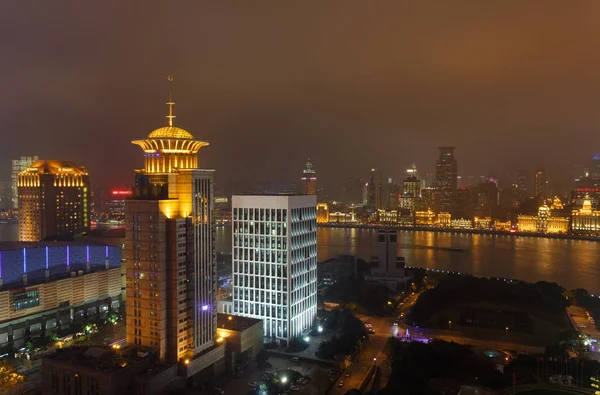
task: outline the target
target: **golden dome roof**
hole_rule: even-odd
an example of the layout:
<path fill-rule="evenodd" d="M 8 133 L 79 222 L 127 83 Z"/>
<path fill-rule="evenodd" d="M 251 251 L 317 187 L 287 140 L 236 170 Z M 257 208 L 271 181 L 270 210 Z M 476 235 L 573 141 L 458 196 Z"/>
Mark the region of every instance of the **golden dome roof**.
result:
<path fill-rule="evenodd" d="M 190 133 L 183 129 L 177 127 L 171 126 L 167 126 L 155 130 L 148 135 L 148 139 L 186 139 L 193 140 L 194 136 Z"/>

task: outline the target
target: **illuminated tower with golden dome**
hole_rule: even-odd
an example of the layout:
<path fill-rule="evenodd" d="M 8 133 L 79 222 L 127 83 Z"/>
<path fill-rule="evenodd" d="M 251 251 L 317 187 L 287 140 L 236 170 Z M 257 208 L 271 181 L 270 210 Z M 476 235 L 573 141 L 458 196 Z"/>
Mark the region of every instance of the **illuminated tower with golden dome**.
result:
<path fill-rule="evenodd" d="M 127 343 L 143 350 L 153 350 L 161 361 L 181 364 L 189 377 L 209 362 L 197 356 L 215 345 L 216 325 L 216 262 L 213 208 L 213 170 L 199 169 L 197 155 L 200 148 L 208 145 L 184 129 L 173 126 L 173 99 L 170 91 L 168 125 L 154 130 L 146 138 L 131 141 L 144 151 L 144 168 L 135 171 L 134 195 L 126 204 L 126 246 L 125 251 L 127 270 Z M 212 351 L 211 358 L 216 358 Z"/>

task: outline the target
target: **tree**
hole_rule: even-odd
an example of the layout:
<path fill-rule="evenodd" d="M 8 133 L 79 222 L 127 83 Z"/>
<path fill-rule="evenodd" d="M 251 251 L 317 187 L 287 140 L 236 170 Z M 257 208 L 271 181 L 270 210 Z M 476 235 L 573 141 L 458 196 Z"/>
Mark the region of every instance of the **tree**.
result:
<path fill-rule="evenodd" d="M 0 389 L 5 390 L 7 394 L 8 392 L 18 387 L 24 380 L 24 376 L 17 373 L 13 366 L 6 363 L 0 364 Z M 0 392 L 4 393 L 4 391 L 0 391 Z"/>

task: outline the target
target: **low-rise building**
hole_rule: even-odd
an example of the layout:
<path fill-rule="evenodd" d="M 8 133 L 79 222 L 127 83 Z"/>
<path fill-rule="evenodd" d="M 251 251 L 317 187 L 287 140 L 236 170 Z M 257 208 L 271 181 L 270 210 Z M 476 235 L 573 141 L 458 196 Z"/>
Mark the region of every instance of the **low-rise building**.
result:
<path fill-rule="evenodd" d="M 545 204 L 538 208 L 538 216 L 520 215 L 518 217 L 518 230 L 522 232 L 535 232 L 555 234 L 561 234 L 569 232 L 569 219 L 564 217 L 553 217 L 551 214 L 551 209 Z"/>
<path fill-rule="evenodd" d="M 451 214 L 446 212 L 440 212 L 437 216 L 436 222 L 436 226 L 440 227 L 447 228 L 451 227 Z"/>
<path fill-rule="evenodd" d="M 225 342 L 225 370 L 228 372 L 236 371 L 256 360 L 257 355 L 264 349 L 264 335 L 263 320 L 227 314 L 217 314 L 217 343 Z"/>
<path fill-rule="evenodd" d="M 492 221 L 491 217 L 474 217 L 473 224 L 473 228 L 479 230 L 490 230 L 492 226 Z"/>
<path fill-rule="evenodd" d="M 115 349 L 103 346 L 93 346 L 89 347 L 71 347 L 59 350 L 43 359 L 41 369 L 42 390 L 44 395 L 68 394 L 121 395 L 151 395 L 161 393 L 177 376 L 177 365 L 165 366 L 156 364 L 154 356 L 150 353 L 144 352 L 137 352 L 132 348 Z"/>
<path fill-rule="evenodd" d="M 416 211 L 415 214 L 415 225 L 418 226 L 432 226 L 435 224 L 436 220 L 436 214 L 432 211 L 429 209 L 426 211 Z"/>
<path fill-rule="evenodd" d="M 42 337 L 56 333 L 59 329 L 68 330 L 72 325 L 76 326 L 105 317 L 112 312 L 117 312 L 121 306 L 121 249 L 117 246 L 102 245 L 80 242 L 9 242 L 0 244 L 0 347 L 12 346 L 18 349 L 24 347 L 26 337 Z"/>
<path fill-rule="evenodd" d="M 600 211 L 593 210 L 590 198 L 587 196 L 580 210 L 573 210 L 572 215 L 572 223 L 571 228 L 574 233 L 581 235 L 596 235 L 600 234 Z"/>

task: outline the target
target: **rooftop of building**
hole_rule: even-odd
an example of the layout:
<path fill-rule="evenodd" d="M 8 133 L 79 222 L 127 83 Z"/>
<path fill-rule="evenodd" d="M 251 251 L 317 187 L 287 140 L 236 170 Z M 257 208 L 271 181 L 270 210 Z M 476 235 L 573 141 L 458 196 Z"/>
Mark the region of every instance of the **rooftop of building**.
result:
<path fill-rule="evenodd" d="M 222 329 L 238 332 L 242 332 L 254 326 L 262 323 L 262 320 L 234 315 L 218 313 L 217 316 L 217 328 Z"/>
<path fill-rule="evenodd" d="M 132 348 L 127 348 L 116 350 L 106 346 L 98 346 L 94 346 L 70 347 L 58 350 L 52 354 L 44 358 L 44 361 L 49 361 L 62 363 L 66 363 L 75 367 L 95 370 L 99 370 L 104 372 L 113 373 L 133 365 L 149 357 L 149 355 L 137 353 Z"/>
<path fill-rule="evenodd" d="M 84 166 L 81 166 L 71 161 L 57 160 L 37 160 L 27 167 L 23 173 L 34 174 L 55 174 L 57 175 L 62 174 L 87 175 L 87 172 Z"/>
<path fill-rule="evenodd" d="M 11 241 L 0 242 L 0 251 L 5 251 L 20 250 L 26 248 L 43 248 L 47 247 L 88 246 L 107 246 L 108 244 L 91 241 L 77 240 L 79 241 L 41 241 L 33 242 Z"/>
<path fill-rule="evenodd" d="M 187 131 L 181 128 L 173 126 L 166 126 L 155 130 L 148 135 L 148 139 L 184 139 L 193 140 L 194 136 Z"/>

